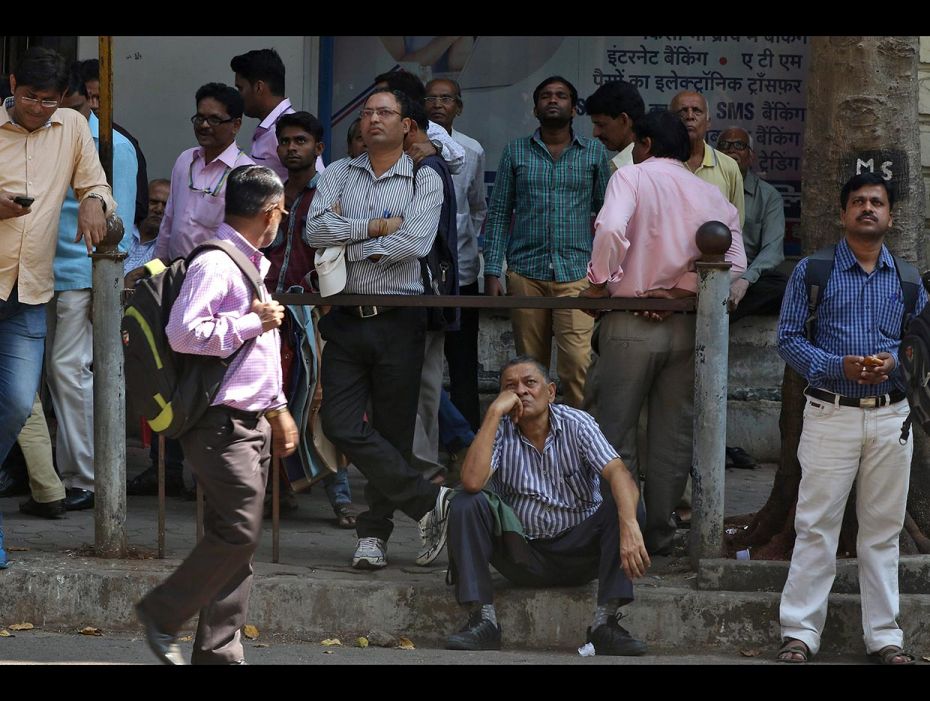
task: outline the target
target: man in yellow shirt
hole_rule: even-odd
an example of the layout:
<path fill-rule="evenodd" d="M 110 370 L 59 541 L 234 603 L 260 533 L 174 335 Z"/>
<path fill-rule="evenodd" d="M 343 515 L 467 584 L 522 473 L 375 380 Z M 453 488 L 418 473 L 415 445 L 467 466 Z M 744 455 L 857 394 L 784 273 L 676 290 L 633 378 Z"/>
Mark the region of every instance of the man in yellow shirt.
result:
<path fill-rule="evenodd" d="M 70 185 L 80 204 L 75 241 L 83 237 L 89 253 L 106 235 L 106 214 L 116 207 L 86 119 L 74 110 L 58 108 L 68 83 L 68 64 L 57 52 L 40 47 L 29 48 L 9 78 L 12 95 L 0 105 L 0 398 L 0 463 L 4 459 L 30 414 L 41 373 L 46 330 L 45 303 L 52 297 L 54 285 L 53 264 L 58 236 L 60 210 Z"/>

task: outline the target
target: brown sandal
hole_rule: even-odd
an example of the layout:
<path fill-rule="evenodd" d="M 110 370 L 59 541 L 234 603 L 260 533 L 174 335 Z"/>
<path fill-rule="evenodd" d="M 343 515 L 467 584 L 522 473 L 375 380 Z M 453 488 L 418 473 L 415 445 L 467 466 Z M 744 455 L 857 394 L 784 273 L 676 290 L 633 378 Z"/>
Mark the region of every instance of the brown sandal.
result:
<path fill-rule="evenodd" d="M 801 640 L 789 637 L 783 640 L 783 644 L 779 650 L 777 656 L 777 661 L 785 663 L 807 663 L 811 656 L 809 647 Z M 798 659 L 794 655 L 800 656 Z"/>
<path fill-rule="evenodd" d="M 911 654 L 905 651 L 901 647 L 894 645 L 889 645 L 882 648 L 878 652 L 871 653 L 870 657 L 879 664 L 896 666 L 901 665 L 910 665 L 916 663 L 916 658 Z M 894 662 L 895 658 L 905 658 L 904 662 Z"/>
<path fill-rule="evenodd" d="M 333 507 L 336 517 L 335 526 L 341 529 L 354 529 L 356 526 L 356 517 L 350 510 L 348 504 L 338 504 Z"/>

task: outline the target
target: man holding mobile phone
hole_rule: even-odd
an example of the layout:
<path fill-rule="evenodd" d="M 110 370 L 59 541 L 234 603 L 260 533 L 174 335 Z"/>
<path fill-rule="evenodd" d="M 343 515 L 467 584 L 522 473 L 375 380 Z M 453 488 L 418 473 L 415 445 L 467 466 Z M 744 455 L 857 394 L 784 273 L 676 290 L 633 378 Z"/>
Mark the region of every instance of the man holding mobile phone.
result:
<path fill-rule="evenodd" d="M 31 411 L 41 373 L 46 329 L 45 304 L 52 296 L 54 283 L 53 268 L 61 207 L 70 185 L 79 203 L 75 241 L 84 239 L 88 252 L 106 236 L 106 215 L 117 208 L 97 153 L 87 120 L 75 111 L 58 109 L 68 83 L 68 64 L 56 51 L 34 46 L 27 51 L 10 76 L 11 96 L 0 104 L 0 239 L 5 243 L 0 250 L 0 397 L 0 463 L 6 457 Z M 34 199 L 26 206 L 14 200 L 17 196 Z M 74 164 L 69 168 L 61 168 L 62 164 Z"/>

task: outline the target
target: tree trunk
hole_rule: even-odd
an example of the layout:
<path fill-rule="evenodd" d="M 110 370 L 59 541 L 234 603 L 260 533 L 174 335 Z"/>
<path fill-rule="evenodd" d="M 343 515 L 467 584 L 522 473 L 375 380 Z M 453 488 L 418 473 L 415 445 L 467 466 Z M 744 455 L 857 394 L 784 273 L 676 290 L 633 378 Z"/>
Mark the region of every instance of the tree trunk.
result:
<path fill-rule="evenodd" d="M 805 255 L 837 241 L 844 235 L 839 220 L 839 190 L 848 179 L 859 172 L 877 172 L 891 180 L 897 190 L 893 228 L 885 240 L 891 251 L 925 270 L 928 256 L 924 234 L 924 186 L 921 169 L 917 99 L 918 37 L 815 37 L 811 39 L 811 58 L 807 86 L 807 104 L 803 166 L 801 232 Z M 749 547 L 753 559 L 789 559 L 794 542 L 794 516 L 800 473 L 796 455 L 802 424 L 804 379 L 786 367 L 782 388 L 782 409 L 779 423 L 782 436 L 782 457 L 768 502 L 749 522 L 748 527 L 726 538 L 729 553 Z M 913 518 L 908 531 L 918 542 L 922 533 L 930 533 L 930 471 L 921 468 L 930 462 L 930 439 L 915 427 L 915 455 L 908 506 Z M 840 555 L 854 555 L 855 527 L 854 509 L 847 509 L 840 545 Z"/>

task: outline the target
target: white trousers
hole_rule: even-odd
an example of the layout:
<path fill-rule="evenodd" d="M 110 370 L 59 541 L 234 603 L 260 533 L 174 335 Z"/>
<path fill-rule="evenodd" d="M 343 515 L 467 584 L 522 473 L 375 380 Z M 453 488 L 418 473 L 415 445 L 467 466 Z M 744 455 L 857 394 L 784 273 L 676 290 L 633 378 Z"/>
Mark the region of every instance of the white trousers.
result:
<path fill-rule="evenodd" d="M 827 610 L 828 596 L 836 574 L 836 553 L 847 497 L 856 482 L 856 511 L 859 523 L 857 550 L 863 631 L 867 652 L 872 653 L 888 645 L 903 646 L 903 634 L 896 621 L 899 614 L 898 574 L 899 535 L 904 523 L 912 450 L 911 438 L 904 446 L 899 443 L 901 427 L 909 409 L 906 401 L 872 409 L 837 406 L 809 397 L 804 410 L 804 425 L 797 454 L 802 471 L 795 522 L 797 536 L 787 580 L 780 603 L 781 636 L 799 639 L 815 654 L 819 649 Z"/>
<path fill-rule="evenodd" d="M 48 329 L 46 363 L 47 379 L 58 424 L 56 440 L 56 459 L 64 486 L 94 491 L 93 383 L 92 361 L 93 357 L 93 329 L 90 321 L 91 295 L 90 289 L 56 292 L 47 309 L 47 325 Z"/>

